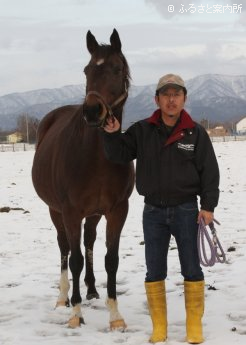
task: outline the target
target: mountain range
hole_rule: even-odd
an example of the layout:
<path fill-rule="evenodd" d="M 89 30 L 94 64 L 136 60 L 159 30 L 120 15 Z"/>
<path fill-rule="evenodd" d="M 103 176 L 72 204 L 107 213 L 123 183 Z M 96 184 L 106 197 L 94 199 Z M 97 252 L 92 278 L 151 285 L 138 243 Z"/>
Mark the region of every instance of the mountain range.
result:
<path fill-rule="evenodd" d="M 188 92 L 188 97 L 185 108 L 192 116 L 195 121 L 200 121 L 205 119 L 213 123 L 220 123 L 229 122 L 234 123 L 246 115 L 246 75 L 235 76 L 212 74 L 207 74 L 192 78 L 186 81 L 186 85 Z M 70 85 L 52 89 L 42 89 L 19 93 L 12 93 L 0 97 L 0 126 L 1 130 L 6 130 L 15 129 L 18 116 L 25 114 L 40 119 L 51 110 L 63 105 L 70 104 L 77 104 L 82 103 L 85 93 L 85 85 Z M 129 95 L 124 110 L 123 128 L 127 128 L 132 123 L 140 119 L 150 116 L 156 108 L 154 100 L 155 90 L 156 84 L 141 86 L 132 85 L 129 91 Z"/>

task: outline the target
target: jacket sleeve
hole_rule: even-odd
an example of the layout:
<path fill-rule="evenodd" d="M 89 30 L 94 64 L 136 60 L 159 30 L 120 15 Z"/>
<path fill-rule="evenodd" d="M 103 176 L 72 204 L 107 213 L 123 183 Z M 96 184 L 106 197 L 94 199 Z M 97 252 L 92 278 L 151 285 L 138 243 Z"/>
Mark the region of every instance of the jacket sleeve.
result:
<path fill-rule="evenodd" d="M 106 157 L 110 160 L 114 162 L 123 164 L 131 161 L 135 159 L 137 154 L 136 131 L 136 126 L 132 125 L 127 131 L 122 134 L 120 130 L 117 132 L 111 133 L 103 132 L 103 136 L 104 150 Z"/>
<path fill-rule="evenodd" d="M 213 212 L 218 203 L 219 197 L 219 181 L 220 177 L 218 164 L 213 147 L 212 143 L 207 133 L 203 127 L 199 126 L 198 127 L 199 132 L 198 136 L 198 140 L 196 148 L 196 157 L 197 167 L 200 177 L 200 199 L 201 209 Z"/>

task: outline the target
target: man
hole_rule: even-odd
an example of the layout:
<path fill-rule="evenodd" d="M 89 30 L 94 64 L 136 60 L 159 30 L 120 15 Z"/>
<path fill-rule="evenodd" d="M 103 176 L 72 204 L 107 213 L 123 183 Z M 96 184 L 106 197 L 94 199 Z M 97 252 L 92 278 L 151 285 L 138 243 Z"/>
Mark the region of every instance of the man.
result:
<path fill-rule="evenodd" d="M 155 100 L 158 108 L 151 117 L 133 124 L 125 133 L 121 133 L 119 122 L 115 118 L 109 119 L 104 129 L 104 144 L 106 156 L 115 162 L 122 163 L 136 159 L 136 186 L 138 193 L 144 196 L 143 227 L 145 243 L 145 254 L 147 270 L 145 285 L 149 309 L 153 325 L 153 332 L 149 342 L 155 343 L 167 340 L 167 314 L 165 288 L 165 279 L 167 275 L 167 256 L 171 234 L 175 237 L 178 249 L 181 271 L 184 278 L 184 289 L 185 297 L 187 342 L 195 344 L 203 342 L 202 319 L 204 308 L 204 276 L 200 266 L 197 243 L 198 224 L 202 217 L 206 225 L 213 221 L 213 213 L 219 199 L 219 170 L 212 144 L 204 128 L 193 121 L 188 113 L 183 109 L 187 96 L 187 91 L 183 80 L 179 75 L 168 74 L 159 79 L 156 91 Z M 200 210 L 198 210 L 197 197 L 200 196 Z"/>

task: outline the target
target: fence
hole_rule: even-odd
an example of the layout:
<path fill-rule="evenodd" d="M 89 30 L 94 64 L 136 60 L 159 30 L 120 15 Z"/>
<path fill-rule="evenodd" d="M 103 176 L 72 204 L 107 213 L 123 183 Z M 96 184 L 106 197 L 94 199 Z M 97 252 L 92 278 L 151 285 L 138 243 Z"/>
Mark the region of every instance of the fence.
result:
<path fill-rule="evenodd" d="M 9 144 L 2 143 L 4 144 L 0 144 L 0 152 L 8 152 L 13 151 L 11 152 L 22 151 L 30 151 L 35 150 L 35 144 L 21 143 L 7 143 Z M 210 137 L 212 142 L 219 142 L 238 141 L 242 141 L 246 140 L 246 136 L 242 135 L 238 136 L 234 135 L 236 136 L 222 136 L 214 137 L 212 136 Z"/>
<path fill-rule="evenodd" d="M 246 136 L 244 135 L 237 135 L 233 136 L 220 136 L 214 137 L 212 136 L 210 137 L 212 142 L 220 142 L 237 141 L 242 141 L 246 140 Z"/>
<path fill-rule="evenodd" d="M 35 144 L 21 143 L 7 143 L 9 144 L 2 143 L 4 144 L 0 144 L 0 152 L 8 152 L 13 151 L 11 152 L 22 151 L 28 151 L 35 150 Z"/>

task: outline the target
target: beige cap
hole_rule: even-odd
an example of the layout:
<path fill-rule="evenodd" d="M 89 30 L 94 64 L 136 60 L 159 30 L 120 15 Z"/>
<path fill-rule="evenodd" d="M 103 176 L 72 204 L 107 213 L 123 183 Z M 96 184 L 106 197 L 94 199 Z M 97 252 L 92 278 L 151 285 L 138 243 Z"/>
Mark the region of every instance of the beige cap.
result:
<path fill-rule="evenodd" d="M 161 88 L 170 84 L 171 87 L 171 85 L 175 86 L 179 86 L 185 88 L 184 80 L 178 75 L 172 74 L 167 74 L 160 78 L 156 88 L 156 91 L 160 90 Z"/>

